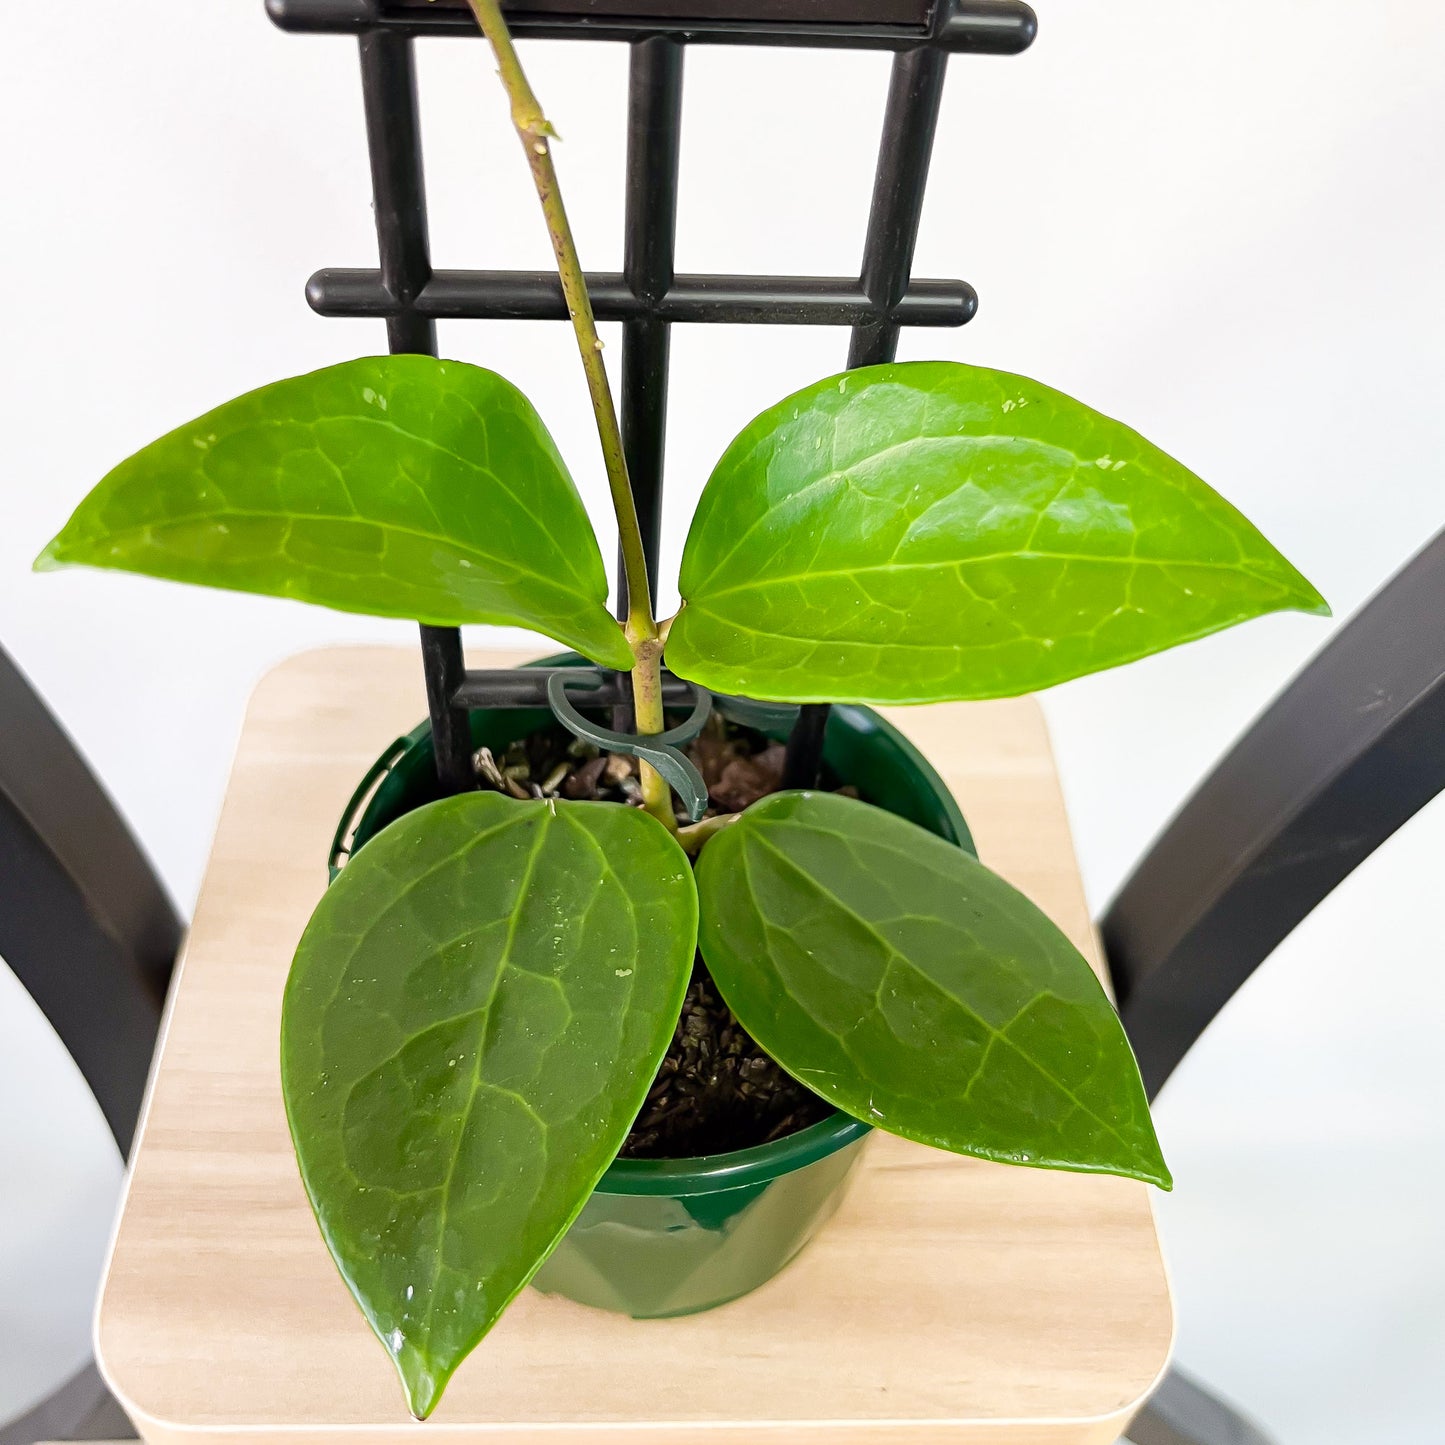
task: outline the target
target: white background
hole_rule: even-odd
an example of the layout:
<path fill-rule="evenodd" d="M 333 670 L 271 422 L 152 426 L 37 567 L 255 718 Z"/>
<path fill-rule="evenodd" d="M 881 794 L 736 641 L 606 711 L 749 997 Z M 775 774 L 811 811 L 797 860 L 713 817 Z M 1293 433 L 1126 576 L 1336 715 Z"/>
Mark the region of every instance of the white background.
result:
<path fill-rule="evenodd" d="M 1040 0 L 1040 39 L 1025 57 L 954 60 L 915 272 L 969 278 L 982 296 L 978 319 L 963 331 L 905 334 L 901 355 L 975 360 L 1032 374 L 1132 423 L 1240 504 L 1346 616 L 1445 520 L 1445 8 L 1422 1 Z M 253 385 L 384 347 L 380 323 L 321 321 L 306 310 L 301 285 L 316 266 L 375 264 L 356 62 L 348 41 L 282 36 L 254 1 L 71 3 L 8 7 L 0 47 L 4 425 L 0 472 L 0 638 L 66 722 L 132 822 L 183 907 L 193 902 L 247 693 L 267 666 L 303 646 L 413 636 L 411 627 L 103 574 L 30 575 L 29 560 L 103 471 L 155 435 Z M 1181 1307 L 1180 1361 L 1248 1405 L 1288 1445 L 1437 1440 L 1444 1433 L 1445 1255 L 1436 1225 L 1442 1188 L 1440 871 L 1445 813 L 1424 813 L 1288 941 L 1181 1069 L 1157 1112 L 1179 1187 L 1160 1207 Z M 697 50 L 689 55 L 678 268 L 846 273 L 857 266 L 888 65 L 879 56 Z M 1282 616 L 1053 693 L 1046 698 L 1089 891 L 1097 909 L 1211 760 L 1331 631 L 1321 620 Z M 86 1349 L 86 1313 L 119 1174 L 97 1123 L 11 979 L 0 974 L 0 1418 L 41 1391 Z M 422 46 L 423 117 L 437 265 L 546 266 L 546 242 L 480 45 Z M 722 444 L 763 405 L 842 364 L 842 333 L 695 327 L 676 332 L 664 594 L 694 498 Z M 563 180 L 589 267 L 619 267 L 624 51 L 610 46 L 550 44 L 526 55 L 558 130 Z M 493 365 L 531 392 L 601 523 L 604 487 L 570 339 L 563 326 L 460 322 L 441 329 L 443 353 Z"/>

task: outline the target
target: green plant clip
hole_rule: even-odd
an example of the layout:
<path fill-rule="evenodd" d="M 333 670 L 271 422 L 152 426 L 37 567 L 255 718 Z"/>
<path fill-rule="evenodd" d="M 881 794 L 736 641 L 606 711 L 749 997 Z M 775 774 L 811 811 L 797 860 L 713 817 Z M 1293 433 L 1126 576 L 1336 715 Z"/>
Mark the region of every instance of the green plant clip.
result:
<path fill-rule="evenodd" d="M 569 669 L 566 675 L 558 671 L 547 680 L 547 702 L 558 721 L 575 736 L 609 752 L 633 756 L 653 767 L 681 798 L 692 822 L 700 821 L 708 805 L 707 786 L 696 766 L 674 745 L 689 741 L 700 733 L 712 709 L 712 695 L 704 689 L 692 685 L 697 700 L 686 722 L 658 734 L 641 736 L 614 731 L 588 721 L 575 708 L 565 693 L 569 686 L 593 691 L 602 686 L 600 674 L 583 669 Z"/>
<path fill-rule="evenodd" d="M 730 694 L 716 694 L 716 704 L 720 712 L 736 723 L 765 732 L 789 730 L 798 719 L 801 705 L 763 702 L 748 697 Z"/>

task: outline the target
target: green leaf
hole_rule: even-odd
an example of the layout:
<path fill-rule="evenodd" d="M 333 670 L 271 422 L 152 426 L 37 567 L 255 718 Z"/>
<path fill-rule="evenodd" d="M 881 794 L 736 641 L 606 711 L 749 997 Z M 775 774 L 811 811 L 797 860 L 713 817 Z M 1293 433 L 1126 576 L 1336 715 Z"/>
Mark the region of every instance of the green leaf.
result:
<path fill-rule="evenodd" d="M 687 858 L 662 826 L 640 810 L 599 803 L 521 802 L 490 793 L 471 793 L 428 805 L 390 826 L 356 854 L 319 904 L 299 946 L 285 992 L 281 1043 L 283 1092 L 302 1176 L 328 1248 L 362 1311 L 397 1366 L 415 1416 L 430 1414 L 451 1375 L 557 1243 L 620 1148 L 660 1065 L 676 1024 L 695 952 L 697 901 Z"/>
<path fill-rule="evenodd" d="M 601 554 L 577 491 L 543 422 L 521 392 L 493 372 L 458 362 L 399 354 L 355 360 L 248 392 L 150 444 L 106 475 L 37 560 L 37 570 L 77 563 L 327 605 L 341 610 L 445 625 L 484 622 L 532 627 L 613 668 L 630 668 L 632 653 L 606 606 L 607 586 Z"/>
<path fill-rule="evenodd" d="M 782 793 L 765 798 L 705 845 L 697 864 L 703 956 L 722 994 L 744 1026 L 783 1067 L 841 1110 L 905 1138 L 979 1158 L 1049 1168 L 1120 1174 L 1170 1187 L 1138 1069 L 1115 1011 L 1085 959 L 1037 907 L 969 854 L 880 809 L 832 794 Z"/>
<path fill-rule="evenodd" d="M 873 366 L 819 382 L 762 413 L 728 448 L 702 494 L 684 550 L 680 583 L 685 605 L 672 625 L 665 657 L 675 671 L 712 689 L 770 700 L 916 702 L 1017 695 L 1132 660 L 1268 612 L 1291 609 L 1327 614 L 1322 598 L 1246 519 L 1193 474 L 1128 428 L 1039 383 L 1006 373 L 949 362 Z"/>

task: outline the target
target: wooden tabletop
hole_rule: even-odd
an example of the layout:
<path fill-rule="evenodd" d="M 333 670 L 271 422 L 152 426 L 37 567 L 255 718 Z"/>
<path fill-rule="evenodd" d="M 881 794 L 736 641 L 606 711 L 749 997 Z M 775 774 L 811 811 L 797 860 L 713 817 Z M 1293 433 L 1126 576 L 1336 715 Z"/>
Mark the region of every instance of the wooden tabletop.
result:
<path fill-rule="evenodd" d="M 982 1163 L 876 1135 L 841 1212 L 801 1257 L 764 1288 L 721 1309 L 683 1319 L 637 1322 L 527 1290 L 459 1371 L 431 1422 L 412 1423 L 391 1367 L 336 1274 L 306 1204 L 287 1135 L 278 1077 L 281 992 L 295 942 L 325 885 L 328 841 L 351 790 L 374 757 L 425 713 L 415 651 L 349 647 L 303 654 L 270 673 L 253 695 L 186 952 L 176 981 L 97 1316 L 97 1352 L 106 1378 L 151 1445 L 269 1441 L 334 1445 L 363 1431 L 371 1443 L 461 1436 L 485 1445 L 557 1445 L 584 1440 L 682 1442 L 1027 1445 L 1113 1442 L 1166 1365 L 1174 1323 L 1147 1187 L 1136 1182 Z M 1041 714 L 1031 699 L 888 711 L 940 770 L 960 802 L 984 859 L 1037 902 L 1096 964 L 1098 957 Z M 513 666 L 518 654 L 473 653 L 472 666 Z"/>

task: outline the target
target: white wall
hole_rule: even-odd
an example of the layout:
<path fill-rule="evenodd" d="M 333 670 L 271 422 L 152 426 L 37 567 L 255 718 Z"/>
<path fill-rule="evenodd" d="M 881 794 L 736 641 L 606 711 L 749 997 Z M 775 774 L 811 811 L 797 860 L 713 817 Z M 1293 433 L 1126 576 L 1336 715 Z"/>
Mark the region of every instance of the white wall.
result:
<path fill-rule="evenodd" d="M 1041 38 L 1024 58 L 954 61 L 916 271 L 968 277 L 982 295 L 979 318 L 962 332 L 907 335 L 901 353 L 983 361 L 1033 374 L 1127 420 L 1193 466 L 1255 519 L 1346 615 L 1441 524 L 1445 443 L 1445 10 L 1426 1 L 1040 0 Z M 28 562 L 94 479 L 149 438 L 249 386 L 384 346 L 380 324 L 315 319 L 300 292 L 312 268 L 374 260 L 355 56 L 345 40 L 287 37 L 269 27 L 258 0 L 70 4 L 12 8 L 0 44 L 4 454 L 0 477 L 0 637 L 71 727 L 185 906 L 194 898 L 246 694 L 265 667 L 298 648 L 342 640 L 412 640 L 411 628 L 110 575 L 31 576 Z M 1425 814 L 1284 947 L 1170 1085 L 1159 1119 L 1180 1187 L 1161 1207 L 1181 1301 L 1181 1359 L 1249 1403 L 1288 1445 L 1422 1440 L 1445 1426 L 1425 1378 L 1445 1354 L 1445 1259 L 1431 1220 L 1445 1142 L 1433 1056 L 1442 999 L 1436 880 L 1445 816 Z M 846 272 L 856 267 L 887 71 L 879 56 L 694 51 L 689 57 L 679 267 Z M 1100 906 L 1205 766 L 1330 631 L 1319 620 L 1281 616 L 1048 696 L 1090 897 Z M 428 44 L 421 59 L 436 263 L 455 266 L 546 265 L 545 241 L 481 46 Z M 677 333 L 666 557 L 674 566 L 690 505 L 722 443 L 765 403 L 841 364 L 840 333 L 699 328 Z M 553 44 L 530 53 L 535 81 L 561 133 L 562 175 L 588 265 L 619 265 L 624 54 L 610 47 Z M 603 482 L 567 332 L 559 326 L 445 325 L 443 351 L 500 368 L 533 394 L 600 520 Z M 19 1045 L 0 1052 L 0 1221 L 32 1217 L 35 1191 L 81 1200 L 98 1239 L 114 1171 L 77 1105 L 51 1131 L 56 1176 L 34 1184 L 7 1132 L 39 1068 Z M 73 1290 L 36 1326 L 48 1292 L 0 1289 L 0 1340 L 44 1336 L 56 1372 L 85 1342 Z M 26 1385 L 0 1374 L 0 1419 Z"/>

